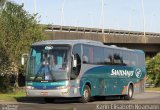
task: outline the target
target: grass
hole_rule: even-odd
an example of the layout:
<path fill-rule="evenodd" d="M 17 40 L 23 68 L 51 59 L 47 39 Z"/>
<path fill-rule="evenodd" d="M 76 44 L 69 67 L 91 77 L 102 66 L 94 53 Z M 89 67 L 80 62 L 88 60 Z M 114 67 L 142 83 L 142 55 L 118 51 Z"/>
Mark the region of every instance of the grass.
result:
<path fill-rule="evenodd" d="M 16 92 L 12 93 L 0 93 L 0 101 L 14 101 L 17 99 L 15 98 L 25 97 L 26 95 L 25 96 L 25 91 L 23 90 L 16 90 Z"/>
<path fill-rule="evenodd" d="M 151 88 L 153 87 L 149 88 L 145 88 L 145 90 L 150 91 L 160 91 L 160 87 Z"/>

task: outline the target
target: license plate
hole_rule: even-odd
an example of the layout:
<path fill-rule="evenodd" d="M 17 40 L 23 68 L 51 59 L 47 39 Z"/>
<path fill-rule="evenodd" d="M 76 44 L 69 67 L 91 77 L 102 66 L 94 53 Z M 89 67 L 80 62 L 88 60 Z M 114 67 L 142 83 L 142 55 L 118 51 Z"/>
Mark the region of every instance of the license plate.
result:
<path fill-rule="evenodd" d="M 48 92 L 41 92 L 40 94 L 43 96 L 48 96 Z"/>

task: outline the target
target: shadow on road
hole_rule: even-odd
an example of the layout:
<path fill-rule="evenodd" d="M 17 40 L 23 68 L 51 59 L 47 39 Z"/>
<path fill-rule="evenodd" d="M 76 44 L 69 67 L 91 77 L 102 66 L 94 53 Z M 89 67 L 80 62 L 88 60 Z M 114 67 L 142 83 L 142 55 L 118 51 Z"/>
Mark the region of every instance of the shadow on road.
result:
<path fill-rule="evenodd" d="M 94 98 L 96 102 L 97 101 L 116 101 L 121 100 L 119 96 L 108 96 L 104 97 L 96 97 Z"/>
<path fill-rule="evenodd" d="M 43 99 L 45 98 L 39 97 L 15 97 L 16 101 L 22 103 L 29 103 L 42 104 L 46 104 L 45 100 Z M 54 99 L 53 97 L 53 102 L 51 103 L 56 104 L 66 104 L 77 103 L 81 103 L 77 100 L 79 99 L 73 98 L 62 98 Z M 117 101 L 121 100 L 120 97 L 94 97 L 92 101 L 90 102 L 97 101 L 114 101 L 112 102 Z"/>
<path fill-rule="evenodd" d="M 17 102 L 24 103 L 30 103 L 41 104 L 45 104 L 48 102 L 45 102 L 44 98 L 38 97 L 19 97 L 17 98 L 18 97 L 15 98 Z M 77 99 L 73 98 L 64 98 L 54 99 L 53 97 L 53 102 L 51 103 L 60 104 L 65 104 L 69 103 L 67 104 L 72 103 L 79 103 L 79 101 Z"/>
<path fill-rule="evenodd" d="M 37 103 L 41 104 L 45 103 L 43 99 L 44 98 L 38 97 L 15 97 L 15 98 L 17 102 L 26 103 L 36 103 L 39 104 Z"/>

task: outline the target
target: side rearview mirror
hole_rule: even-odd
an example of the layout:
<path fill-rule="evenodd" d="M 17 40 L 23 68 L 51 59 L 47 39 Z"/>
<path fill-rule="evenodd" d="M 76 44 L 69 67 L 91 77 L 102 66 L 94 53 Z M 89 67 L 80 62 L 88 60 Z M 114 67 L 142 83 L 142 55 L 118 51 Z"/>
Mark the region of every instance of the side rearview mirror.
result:
<path fill-rule="evenodd" d="M 24 65 L 25 63 L 25 57 L 28 57 L 28 55 L 29 54 L 26 53 L 22 54 L 21 60 L 21 64 Z"/>
<path fill-rule="evenodd" d="M 21 64 L 24 65 L 24 57 L 22 57 L 21 60 Z"/>
<path fill-rule="evenodd" d="M 72 56 L 73 60 L 73 67 L 77 67 L 77 60 L 74 55 Z"/>

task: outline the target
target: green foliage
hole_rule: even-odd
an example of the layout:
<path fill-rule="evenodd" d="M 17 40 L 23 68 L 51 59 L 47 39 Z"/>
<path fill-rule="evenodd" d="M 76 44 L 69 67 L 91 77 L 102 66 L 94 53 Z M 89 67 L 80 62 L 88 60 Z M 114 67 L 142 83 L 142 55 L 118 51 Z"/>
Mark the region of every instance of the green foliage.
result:
<path fill-rule="evenodd" d="M 15 84 L 15 78 L 13 74 L 5 74 L 1 73 L 0 78 L 0 86 L 1 84 L 0 89 L 0 93 L 13 92 L 14 82 Z"/>
<path fill-rule="evenodd" d="M 7 0 L 0 0 L 0 8 L 3 7 L 6 1 Z"/>
<path fill-rule="evenodd" d="M 151 84 L 155 84 L 156 87 L 160 87 L 160 54 L 157 54 L 155 57 L 151 58 L 147 58 L 146 62 L 147 72 L 147 82 Z"/>
<path fill-rule="evenodd" d="M 25 68 L 21 66 L 21 60 L 20 60 L 23 53 L 28 53 L 29 51 L 30 45 L 34 42 L 39 41 L 44 39 L 43 35 L 44 29 L 45 28 L 37 23 L 36 16 L 38 15 L 32 15 L 27 12 L 23 9 L 23 5 L 18 5 L 15 3 L 10 2 L 5 0 L 1 0 L 0 3 L 1 4 L 4 4 L 4 1 L 5 3 L 1 9 L 0 7 L 0 76 L 2 72 L 3 74 L 14 73 L 18 78 L 18 74 L 20 71 L 24 71 Z M 1 85 L 0 86 L 1 87 L 2 87 Z"/>
<path fill-rule="evenodd" d="M 1 30 L 4 32 L 3 37 L 2 35 L 3 40 L 2 44 L 3 46 L 8 48 L 8 52 L 11 54 L 10 59 L 14 60 L 14 62 L 19 63 L 16 61 L 20 61 L 19 59 L 21 55 L 29 50 L 29 46 L 34 42 L 42 39 L 42 28 L 38 25 L 36 19 L 35 21 L 35 16 L 32 16 L 22 9 L 23 6 L 22 5 L 20 6 L 16 4 L 9 2 L 7 2 L 6 5 L 5 9 L 3 10 L 1 15 L 3 19 L 2 20 L 2 26 Z"/>

